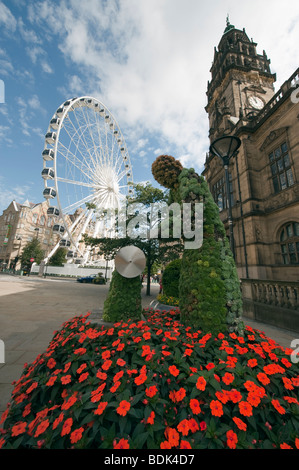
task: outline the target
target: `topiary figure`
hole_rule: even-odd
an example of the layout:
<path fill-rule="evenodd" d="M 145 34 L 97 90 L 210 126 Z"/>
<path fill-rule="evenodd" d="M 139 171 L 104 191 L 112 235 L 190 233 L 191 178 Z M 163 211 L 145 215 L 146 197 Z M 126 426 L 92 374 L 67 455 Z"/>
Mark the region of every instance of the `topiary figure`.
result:
<path fill-rule="evenodd" d="M 104 303 L 103 316 L 103 320 L 109 322 L 117 322 L 122 320 L 135 319 L 140 320 L 142 311 L 141 290 L 141 285 L 140 276 L 133 278 L 127 278 L 120 275 L 116 269 L 113 272 L 108 294 Z"/>
<path fill-rule="evenodd" d="M 170 202 L 191 203 L 203 202 L 203 243 L 199 249 L 185 249 L 183 254 L 181 267 L 179 287 L 179 305 L 181 313 L 181 320 L 184 324 L 193 326 L 213 334 L 227 331 L 242 334 L 245 326 L 242 321 L 242 299 L 239 281 L 235 264 L 223 224 L 219 215 L 219 210 L 213 199 L 205 180 L 192 169 L 184 169 L 178 174 L 179 163 L 172 157 L 161 156 L 157 158 L 152 167 L 153 176 L 159 183 L 171 188 L 170 197 Z M 171 175 L 170 182 L 165 181 L 167 173 Z M 169 168 L 172 162 L 175 164 L 173 173 Z M 174 177 L 175 172 L 177 176 L 177 183 Z"/>
<path fill-rule="evenodd" d="M 181 259 L 177 259 L 170 262 L 165 268 L 162 278 L 163 292 L 166 296 L 171 297 L 178 297 L 179 289 L 179 285 L 181 265 Z"/>

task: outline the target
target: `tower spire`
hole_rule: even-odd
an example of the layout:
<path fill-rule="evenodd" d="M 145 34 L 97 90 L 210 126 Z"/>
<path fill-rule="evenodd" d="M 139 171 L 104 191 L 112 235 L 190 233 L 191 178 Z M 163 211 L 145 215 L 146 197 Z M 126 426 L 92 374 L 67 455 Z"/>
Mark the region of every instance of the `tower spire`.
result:
<path fill-rule="evenodd" d="M 224 34 L 233 29 L 235 29 L 235 26 L 231 24 L 229 18 L 229 14 L 227 14 L 226 21 L 226 27 L 224 31 Z"/>

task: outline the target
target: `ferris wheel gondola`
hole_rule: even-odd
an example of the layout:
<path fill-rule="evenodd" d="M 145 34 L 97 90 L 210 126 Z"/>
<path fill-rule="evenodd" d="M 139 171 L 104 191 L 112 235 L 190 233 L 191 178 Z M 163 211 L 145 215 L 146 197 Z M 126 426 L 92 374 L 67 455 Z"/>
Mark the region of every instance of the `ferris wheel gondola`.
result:
<path fill-rule="evenodd" d="M 42 175 L 45 187 L 43 194 L 49 203 L 48 214 L 55 217 L 55 233 L 59 233 L 81 257 L 85 255 L 79 243 L 84 233 L 93 236 L 99 236 L 99 231 L 101 227 L 100 219 L 102 214 L 109 209 L 118 209 L 123 199 L 127 196 L 133 195 L 133 174 L 129 155 L 123 135 L 116 120 L 104 104 L 92 97 L 85 96 L 68 100 L 59 106 L 50 121 L 45 137 L 45 145 L 42 153 L 43 159 L 43 166 Z M 52 256 L 59 245 L 59 241 L 48 257 Z M 56 199 L 56 204 L 52 204 L 52 199 Z"/>

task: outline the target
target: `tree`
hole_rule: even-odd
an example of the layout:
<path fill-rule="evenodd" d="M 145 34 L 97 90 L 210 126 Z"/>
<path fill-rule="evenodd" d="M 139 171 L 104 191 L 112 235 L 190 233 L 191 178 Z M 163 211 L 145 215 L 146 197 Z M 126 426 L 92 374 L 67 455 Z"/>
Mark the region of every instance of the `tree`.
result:
<path fill-rule="evenodd" d="M 65 258 L 67 253 L 67 249 L 60 246 L 50 259 L 49 261 L 49 265 L 54 266 L 63 266 L 63 265 L 65 262 Z"/>
<path fill-rule="evenodd" d="M 168 191 L 164 191 L 147 183 L 146 185 L 138 184 L 135 185 L 135 196 L 127 199 L 127 210 L 126 214 L 130 213 L 126 219 L 126 234 L 119 232 L 117 238 L 99 238 L 85 237 L 85 241 L 90 245 L 99 247 L 99 253 L 107 259 L 113 259 L 119 249 L 125 246 L 133 245 L 141 249 L 144 253 L 146 257 L 147 283 L 146 295 L 150 295 L 150 280 L 153 264 L 158 262 L 164 265 L 176 258 L 182 250 L 182 244 L 180 239 L 175 239 L 170 236 L 166 241 L 161 238 L 161 232 L 157 228 L 157 236 L 151 238 L 150 233 L 154 228 L 159 227 L 160 219 L 153 214 L 153 204 L 160 203 L 166 205 L 168 198 Z M 131 214 L 129 208 L 134 210 Z M 127 235 L 128 231 L 130 236 Z"/>
<path fill-rule="evenodd" d="M 207 183 L 204 178 L 196 173 L 193 168 L 189 169 L 183 168 L 173 157 L 162 155 L 156 159 L 152 166 L 153 175 L 158 182 L 168 188 L 173 199 L 181 203 L 188 203 L 192 205 L 191 221 L 194 225 L 195 203 L 203 203 L 203 242 L 199 249 L 184 249 L 180 271 L 179 292 L 179 305 L 181 313 L 181 320 L 184 324 L 193 326 L 207 332 L 218 333 L 226 330 L 242 334 L 244 329 L 244 324 L 242 320 L 242 298 L 236 266 L 229 245 L 224 226 L 220 218 L 218 208 L 213 199 Z"/>
<path fill-rule="evenodd" d="M 26 244 L 21 255 L 21 266 L 23 267 L 27 267 L 31 266 L 32 262 L 31 263 L 30 259 L 34 258 L 34 263 L 35 261 L 38 265 L 44 258 L 44 252 L 41 247 L 39 240 L 36 238 Z"/>

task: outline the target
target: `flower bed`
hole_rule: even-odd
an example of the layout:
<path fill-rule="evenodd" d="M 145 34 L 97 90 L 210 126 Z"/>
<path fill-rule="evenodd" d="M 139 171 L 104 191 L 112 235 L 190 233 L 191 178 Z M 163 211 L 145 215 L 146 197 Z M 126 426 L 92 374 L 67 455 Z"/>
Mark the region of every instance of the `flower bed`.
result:
<path fill-rule="evenodd" d="M 129 449 L 286 448 L 299 448 L 298 366 L 290 361 L 291 350 L 286 350 L 257 330 L 247 327 L 243 338 L 234 334 L 213 336 L 181 326 L 175 312 L 147 311 L 145 321 L 131 321 L 115 323 L 112 327 L 99 326 L 88 322 L 88 316 L 72 318 L 55 334 L 47 350 L 30 365 L 26 366 L 21 377 L 15 384 L 11 402 L 1 419 L 3 427 L 0 442 L 1 448 L 84 448 Z"/>
<path fill-rule="evenodd" d="M 158 294 L 157 296 L 157 300 L 162 304 L 176 307 L 179 306 L 179 298 L 171 296 L 168 296 L 164 294 Z"/>

